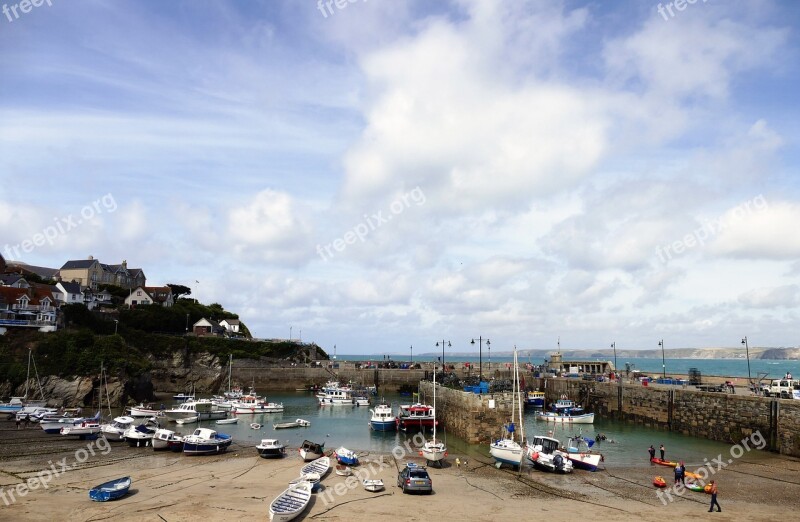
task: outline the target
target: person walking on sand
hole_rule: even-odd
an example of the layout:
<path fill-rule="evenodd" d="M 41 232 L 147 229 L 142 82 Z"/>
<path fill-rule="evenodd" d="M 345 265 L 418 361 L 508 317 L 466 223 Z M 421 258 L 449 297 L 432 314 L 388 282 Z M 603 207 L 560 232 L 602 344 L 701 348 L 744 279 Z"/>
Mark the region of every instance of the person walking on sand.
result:
<path fill-rule="evenodd" d="M 715 505 L 717 506 L 717 511 L 721 513 L 721 508 L 717 500 L 717 495 L 718 491 L 716 481 L 713 479 L 710 483 L 711 489 L 710 488 L 711 500 L 710 509 L 707 511 L 712 512 Z"/>
<path fill-rule="evenodd" d="M 686 485 L 685 482 L 686 471 L 685 470 L 685 465 L 683 461 L 680 461 L 679 465 L 681 470 L 680 476 L 680 480 L 684 487 Z"/>
<path fill-rule="evenodd" d="M 663 444 L 661 444 L 660 447 L 659 452 L 660 450 L 660 457 L 662 461 L 665 460 L 665 448 Z"/>
<path fill-rule="evenodd" d="M 655 457 L 655 453 L 656 451 L 652 443 L 648 449 L 648 450 L 650 457 L 651 462 Z"/>
<path fill-rule="evenodd" d="M 679 463 L 674 469 L 674 484 L 677 486 L 681 480 L 682 470 L 681 464 Z"/>

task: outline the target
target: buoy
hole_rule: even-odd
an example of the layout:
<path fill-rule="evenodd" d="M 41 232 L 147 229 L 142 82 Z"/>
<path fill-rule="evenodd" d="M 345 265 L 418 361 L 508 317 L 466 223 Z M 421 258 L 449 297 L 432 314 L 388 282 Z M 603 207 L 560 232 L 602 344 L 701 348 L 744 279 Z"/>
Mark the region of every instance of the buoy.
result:
<path fill-rule="evenodd" d="M 537 460 L 539 455 L 538 452 L 536 452 L 531 456 L 532 460 Z"/>

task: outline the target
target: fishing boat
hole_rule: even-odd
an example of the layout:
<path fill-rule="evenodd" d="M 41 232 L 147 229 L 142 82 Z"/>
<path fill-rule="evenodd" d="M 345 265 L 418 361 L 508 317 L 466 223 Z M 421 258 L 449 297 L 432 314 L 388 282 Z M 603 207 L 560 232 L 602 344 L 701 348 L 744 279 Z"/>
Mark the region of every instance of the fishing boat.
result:
<path fill-rule="evenodd" d="M 196 398 L 194 394 L 188 394 L 180 393 L 173 396 L 173 400 L 180 403 L 181 402 L 192 401 Z"/>
<path fill-rule="evenodd" d="M 489 453 L 494 459 L 498 468 L 504 463 L 517 467 L 521 465 L 524 452 L 522 445 L 524 438 L 524 426 L 522 418 L 522 412 L 521 397 L 519 393 L 519 381 L 517 351 L 515 345 L 513 355 L 514 373 L 513 377 L 512 394 L 512 417 L 509 423 L 504 426 L 506 432 L 505 436 L 500 439 L 494 440 L 490 445 Z M 521 431 L 519 437 L 519 441 L 514 440 L 516 428 L 514 421 L 514 415 L 518 412 L 519 424 Z"/>
<path fill-rule="evenodd" d="M 561 413 L 567 411 L 571 412 L 574 414 L 578 414 L 583 412 L 583 407 L 578 405 L 572 400 L 568 399 L 566 395 L 562 395 L 555 403 L 551 404 L 551 411 L 558 413 Z"/>
<path fill-rule="evenodd" d="M 259 445 L 256 446 L 259 456 L 263 458 L 282 458 L 285 454 L 285 446 L 276 439 L 262 439 Z"/>
<path fill-rule="evenodd" d="M 128 493 L 131 485 L 131 477 L 124 477 L 112 481 L 106 482 L 89 490 L 89 497 L 92 501 L 103 502 L 119 499 Z"/>
<path fill-rule="evenodd" d="M 310 422 L 306 420 L 301 419 L 297 419 L 293 422 L 277 423 L 273 424 L 273 429 L 285 429 L 301 427 L 306 427 L 310 426 Z"/>
<path fill-rule="evenodd" d="M 370 410 L 371 415 L 370 422 L 370 427 L 375 431 L 392 431 L 396 429 L 397 424 L 390 405 L 383 401 L 374 408 Z"/>
<path fill-rule="evenodd" d="M 574 467 L 573 463 L 569 458 L 569 454 L 559 450 L 559 441 L 551 437 L 543 436 L 534 436 L 528 443 L 526 447 L 526 456 L 537 468 L 547 471 L 561 473 L 571 473 Z"/>
<path fill-rule="evenodd" d="M 433 435 L 431 439 L 425 441 L 421 449 L 420 455 L 425 458 L 427 463 L 439 463 L 440 468 L 443 461 L 447 455 L 447 449 L 442 441 L 436 439 L 437 422 L 435 420 L 436 396 L 436 369 L 434 369 L 433 376 L 433 406 L 434 416 Z"/>
<path fill-rule="evenodd" d="M 660 488 L 665 488 L 667 484 L 664 478 L 660 476 L 656 476 L 653 480 L 653 485 Z"/>
<path fill-rule="evenodd" d="M 220 425 L 233 424 L 237 424 L 239 419 L 236 417 L 232 417 L 234 418 L 221 419 L 216 421 L 215 424 Z"/>
<path fill-rule="evenodd" d="M 176 421 L 180 419 L 184 419 L 194 417 L 198 417 L 199 420 L 212 420 L 225 419 L 227 416 L 227 411 L 216 406 L 211 400 L 206 399 L 202 399 L 197 401 L 191 400 L 185 402 L 176 408 L 168 409 L 163 412 L 166 417 L 171 421 Z"/>
<path fill-rule="evenodd" d="M 219 433 L 214 430 L 206 428 L 197 428 L 192 435 L 184 436 L 184 442 L 183 453 L 186 455 L 207 455 L 225 452 L 232 443 L 231 437 L 227 434 Z"/>
<path fill-rule="evenodd" d="M 301 475 L 305 475 L 311 473 L 317 473 L 320 477 L 324 477 L 330 470 L 330 457 L 325 456 L 315 460 L 308 463 L 302 466 L 301 471 Z"/>
<path fill-rule="evenodd" d="M 540 408 L 544 407 L 545 393 L 540 391 L 529 391 L 525 393 L 524 406 L 528 408 Z"/>
<path fill-rule="evenodd" d="M 132 417 L 139 418 L 144 417 L 146 418 L 163 416 L 163 411 L 154 408 L 152 404 L 146 405 L 144 403 L 140 403 L 138 406 L 134 406 L 129 408 L 129 415 Z"/>
<path fill-rule="evenodd" d="M 575 468 L 591 471 L 597 471 L 599 465 L 604 459 L 602 454 L 592 451 L 591 448 L 595 443 L 595 439 L 584 438 L 581 433 L 576 436 L 569 438 L 567 446 L 567 455 Z"/>
<path fill-rule="evenodd" d="M 358 459 L 356 453 L 344 447 L 341 447 L 334 451 L 334 455 L 338 462 L 341 464 L 352 466 L 358 464 Z"/>
<path fill-rule="evenodd" d="M 124 439 L 128 442 L 129 446 L 134 447 L 145 447 L 151 444 L 154 435 L 156 431 L 160 427 L 155 418 L 149 418 L 144 424 L 140 424 L 136 426 L 131 425 L 123 434 Z"/>
<path fill-rule="evenodd" d="M 200 419 L 199 416 L 191 416 L 193 417 L 188 417 L 177 419 L 175 422 L 180 425 L 190 424 L 199 422 Z"/>
<path fill-rule="evenodd" d="M 356 405 L 353 396 L 353 390 L 341 387 L 326 387 L 323 392 L 317 395 L 318 402 L 321 406 L 330 405 L 336 406 L 337 405 L 344 405 L 349 406 Z"/>
<path fill-rule="evenodd" d="M 101 431 L 101 427 L 99 422 L 100 414 L 99 413 L 93 418 L 85 420 L 78 424 L 62 427 L 60 434 L 63 436 L 76 436 L 83 440 L 89 438 L 95 438 Z"/>
<path fill-rule="evenodd" d="M 568 409 L 565 413 L 547 412 L 541 412 L 536 415 L 536 419 L 541 421 L 557 423 L 580 424 L 592 424 L 594 420 L 594 413 L 573 414 L 568 412 Z"/>
<path fill-rule="evenodd" d="M 233 411 L 238 414 L 278 413 L 284 411 L 284 407 L 282 403 L 278 403 L 268 402 L 255 395 L 248 395 L 243 397 L 233 405 Z"/>
<path fill-rule="evenodd" d="M 338 464 L 337 466 L 336 464 L 335 471 L 336 475 L 343 476 L 348 476 L 352 475 L 352 469 L 348 466 L 342 464 Z"/>
<path fill-rule="evenodd" d="M 435 412 L 432 406 L 418 403 L 411 405 L 400 405 L 398 415 L 396 419 L 397 428 L 404 431 L 411 429 L 415 429 L 422 430 L 426 428 L 433 428 L 435 421 Z"/>
<path fill-rule="evenodd" d="M 305 510 L 309 503 L 312 491 L 312 485 L 307 482 L 301 482 L 288 488 L 284 491 L 270 504 L 269 511 L 270 520 L 274 522 L 287 522 L 293 520 Z"/>
<path fill-rule="evenodd" d="M 362 482 L 364 489 L 371 492 L 378 492 L 384 490 L 384 482 L 380 479 L 365 479 Z"/>
<path fill-rule="evenodd" d="M 179 436 L 173 431 L 161 428 L 154 433 L 152 440 L 152 446 L 154 451 L 169 450 L 175 452 L 181 452 L 183 449 L 183 437 Z"/>
<path fill-rule="evenodd" d="M 132 426 L 135 421 L 134 417 L 126 416 L 121 416 L 113 419 L 111 423 L 101 425 L 101 432 L 106 439 L 110 441 L 124 441 L 124 434 L 126 430 Z"/>
<path fill-rule="evenodd" d="M 307 440 L 305 440 L 302 445 L 299 449 L 300 457 L 305 461 L 311 461 L 323 457 L 325 443 L 320 444 Z"/>

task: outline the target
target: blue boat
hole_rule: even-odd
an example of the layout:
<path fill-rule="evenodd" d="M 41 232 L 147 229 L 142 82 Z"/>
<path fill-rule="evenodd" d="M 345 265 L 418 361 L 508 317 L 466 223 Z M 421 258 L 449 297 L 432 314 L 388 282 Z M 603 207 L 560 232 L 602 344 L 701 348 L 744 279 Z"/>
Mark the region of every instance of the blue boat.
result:
<path fill-rule="evenodd" d="M 545 392 L 535 391 L 528 391 L 525 396 L 524 405 L 529 408 L 540 408 L 544 407 L 545 396 Z"/>
<path fill-rule="evenodd" d="M 394 431 L 396 428 L 396 419 L 392 411 L 391 406 L 383 402 L 377 406 L 371 411 L 370 427 L 375 431 Z"/>
<path fill-rule="evenodd" d="M 354 452 L 343 447 L 341 447 L 334 451 L 334 454 L 337 460 L 341 464 L 347 465 L 349 466 L 358 465 L 358 460 L 357 456 Z"/>
<path fill-rule="evenodd" d="M 221 453 L 226 451 L 233 441 L 230 436 L 207 428 L 197 428 L 193 434 L 183 438 L 183 452 L 187 455 L 208 455 Z"/>
<path fill-rule="evenodd" d="M 93 488 L 89 492 L 89 497 L 92 501 L 103 502 L 119 499 L 128 493 L 131 483 L 131 477 L 124 477 L 111 481 L 107 482 Z"/>

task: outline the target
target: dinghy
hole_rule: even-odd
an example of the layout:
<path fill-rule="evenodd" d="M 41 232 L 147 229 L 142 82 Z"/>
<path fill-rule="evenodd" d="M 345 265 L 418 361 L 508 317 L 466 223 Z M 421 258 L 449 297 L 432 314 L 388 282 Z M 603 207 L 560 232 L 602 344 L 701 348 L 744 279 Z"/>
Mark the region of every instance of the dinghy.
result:
<path fill-rule="evenodd" d="M 306 461 L 310 461 L 322 457 L 324 453 L 324 443 L 320 444 L 315 443 L 308 440 L 305 440 L 299 450 L 302 459 Z"/>
<path fill-rule="evenodd" d="M 335 473 L 340 476 L 349 476 L 353 473 L 350 467 L 345 465 L 340 464 L 336 466 Z"/>
<path fill-rule="evenodd" d="M 365 490 L 372 492 L 378 492 L 384 489 L 384 482 L 380 479 L 373 479 L 371 480 L 367 479 L 362 481 Z"/>
<path fill-rule="evenodd" d="M 190 424 L 195 423 L 199 421 L 199 416 L 193 416 L 189 417 L 186 417 L 181 419 L 177 419 L 175 422 L 180 425 Z"/>
<path fill-rule="evenodd" d="M 357 456 L 354 452 L 343 447 L 341 447 L 334 451 L 334 455 L 339 463 L 342 464 L 352 466 L 358 464 L 358 460 Z"/>
<path fill-rule="evenodd" d="M 302 482 L 288 488 L 277 497 L 270 505 L 269 510 L 270 520 L 276 522 L 287 522 L 292 520 L 302 513 L 308 505 L 311 497 L 311 484 L 307 482 Z"/>
<path fill-rule="evenodd" d="M 230 424 L 237 424 L 239 419 L 236 417 L 233 418 L 217 420 L 216 423 L 217 425 Z"/>
<path fill-rule="evenodd" d="M 311 492 L 316 493 L 320 489 L 321 485 L 321 477 L 319 473 L 305 473 L 299 477 L 289 482 L 289 486 L 291 486 L 306 482 L 312 485 Z"/>
<path fill-rule="evenodd" d="M 262 426 L 261 424 L 255 423 L 251 423 L 250 426 L 251 429 L 257 430 L 261 428 Z"/>
<path fill-rule="evenodd" d="M 309 473 L 317 473 L 320 477 L 324 477 L 328 473 L 330 469 L 330 457 L 322 457 L 311 462 L 305 465 L 301 469 L 301 476 Z"/>
<path fill-rule="evenodd" d="M 102 502 L 119 499 L 128 493 L 131 483 L 131 477 L 124 477 L 111 481 L 107 482 L 93 488 L 89 492 L 89 498 L 94 501 Z"/>

